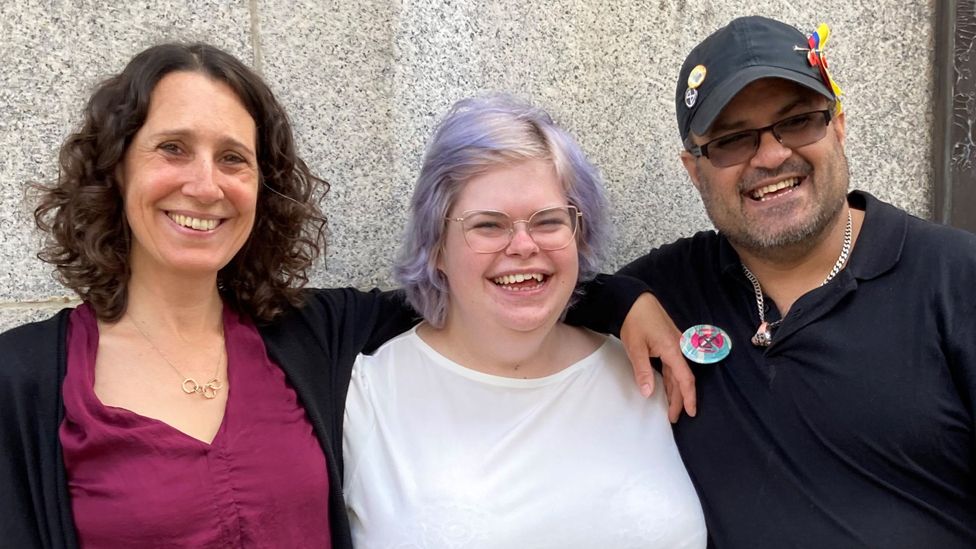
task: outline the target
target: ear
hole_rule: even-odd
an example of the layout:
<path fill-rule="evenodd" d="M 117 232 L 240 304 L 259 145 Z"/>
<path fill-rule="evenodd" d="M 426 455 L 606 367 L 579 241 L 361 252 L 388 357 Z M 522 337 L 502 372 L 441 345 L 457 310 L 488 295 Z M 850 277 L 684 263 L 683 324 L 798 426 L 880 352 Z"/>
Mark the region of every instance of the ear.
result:
<path fill-rule="evenodd" d="M 433 252 L 434 256 L 433 260 L 436 268 L 439 272 L 443 273 L 445 268 L 444 263 L 445 244 L 443 235 L 439 244 L 434 248 Z"/>
<path fill-rule="evenodd" d="M 839 112 L 841 113 L 836 114 L 831 122 L 831 125 L 838 141 L 842 146 L 845 144 L 846 134 L 846 116 L 844 111 Z"/>
<path fill-rule="evenodd" d="M 697 158 L 689 152 L 684 149 L 679 156 L 695 188 L 700 192 L 701 188 L 700 187 L 699 168 Z"/>

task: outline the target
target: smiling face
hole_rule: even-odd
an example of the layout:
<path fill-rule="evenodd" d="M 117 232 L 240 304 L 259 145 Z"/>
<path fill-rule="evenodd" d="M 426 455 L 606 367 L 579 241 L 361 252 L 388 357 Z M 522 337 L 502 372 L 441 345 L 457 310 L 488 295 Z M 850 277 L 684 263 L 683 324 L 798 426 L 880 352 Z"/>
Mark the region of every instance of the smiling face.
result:
<path fill-rule="evenodd" d="M 847 163 L 843 148 L 845 134 L 844 115 L 840 114 L 831 120 L 824 138 L 809 145 L 792 149 L 777 142 L 771 132 L 761 134 L 758 151 L 747 162 L 723 168 L 714 167 L 707 158 L 694 158 L 689 152 L 682 152 L 682 161 L 701 196 L 707 212 L 715 227 L 736 246 L 759 254 L 803 244 L 823 234 L 840 213 L 845 202 L 849 178 Z M 799 85 L 780 79 L 762 79 L 747 86 L 727 105 L 705 136 L 693 136 L 694 143 L 699 144 L 739 131 L 768 126 L 791 116 L 827 108 L 829 102 L 823 96 Z"/>
<path fill-rule="evenodd" d="M 247 240 L 254 223 L 259 177 L 256 155 L 256 129 L 254 121 L 234 92 L 226 85 L 197 72 L 173 72 L 162 78 L 153 90 L 145 122 L 132 139 L 119 170 L 124 200 L 125 215 L 132 232 L 130 259 L 133 274 L 159 272 L 197 276 L 213 276 L 233 258 Z"/>
<path fill-rule="evenodd" d="M 465 242 L 461 223 L 451 221 L 445 227 L 444 241 L 436 264 L 449 282 L 449 302 L 445 327 L 449 330 L 460 329 L 478 333 L 489 327 L 525 332 L 542 329 L 549 330 L 556 323 L 567 304 L 576 285 L 579 271 L 577 244 L 575 240 L 563 249 L 551 251 L 541 250 L 527 233 L 523 223 L 516 224 L 515 234 L 507 247 L 496 253 L 476 253 Z M 568 205 L 568 200 L 551 161 L 529 160 L 509 166 L 499 166 L 471 179 L 465 183 L 448 213 L 449 217 L 460 217 L 464 212 L 474 210 L 493 210 L 507 213 L 514 220 L 525 220 L 535 212 L 548 207 Z"/>

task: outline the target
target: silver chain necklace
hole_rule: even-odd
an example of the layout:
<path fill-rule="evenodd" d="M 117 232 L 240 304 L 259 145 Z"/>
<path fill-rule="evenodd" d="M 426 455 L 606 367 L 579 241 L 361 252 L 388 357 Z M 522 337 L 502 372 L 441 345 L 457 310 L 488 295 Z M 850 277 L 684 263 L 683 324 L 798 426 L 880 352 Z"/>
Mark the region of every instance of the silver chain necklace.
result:
<path fill-rule="evenodd" d="M 760 324 L 751 341 L 757 347 L 768 347 L 772 342 L 772 330 L 780 325 L 783 319 L 772 322 L 765 322 L 764 301 L 762 288 L 757 278 L 746 266 L 742 264 L 743 271 L 748 280 L 752 283 L 755 295 Z M 847 262 L 852 244 L 852 216 L 850 210 L 848 210 L 847 222 L 844 235 L 843 245 L 839 257 L 821 285 L 826 285 L 837 275 Z"/>

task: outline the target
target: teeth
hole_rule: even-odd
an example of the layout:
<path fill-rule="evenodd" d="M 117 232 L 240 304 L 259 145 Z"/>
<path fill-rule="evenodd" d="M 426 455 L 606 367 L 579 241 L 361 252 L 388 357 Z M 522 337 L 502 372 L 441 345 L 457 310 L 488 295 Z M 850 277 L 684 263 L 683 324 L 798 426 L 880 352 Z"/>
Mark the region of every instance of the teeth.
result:
<path fill-rule="evenodd" d="M 792 178 L 786 179 L 778 183 L 773 184 L 754 190 L 751 194 L 752 198 L 763 201 L 768 199 L 763 197 L 767 194 L 775 192 L 782 189 L 793 187 L 799 183 L 799 178 Z"/>
<path fill-rule="evenodd" d="M 215 219 L 203 219 L 195 218 L 179 214 L 174 214 L 170 213 L 169 216 L 173 221 L 182 226 L 185 227 L 200 231 L 209 231 L 215 229 L 219 221 Z"/>
<path fill-rule="evenodd" d="M 493 279 L 493 282 L 500 285 L 509 285 L 523 282 L 529 280 L 536 280 L 539 284 L 545 279 L 544 275 L 540 273 L 520 273 L 514 274 L 500 276 Z"/>

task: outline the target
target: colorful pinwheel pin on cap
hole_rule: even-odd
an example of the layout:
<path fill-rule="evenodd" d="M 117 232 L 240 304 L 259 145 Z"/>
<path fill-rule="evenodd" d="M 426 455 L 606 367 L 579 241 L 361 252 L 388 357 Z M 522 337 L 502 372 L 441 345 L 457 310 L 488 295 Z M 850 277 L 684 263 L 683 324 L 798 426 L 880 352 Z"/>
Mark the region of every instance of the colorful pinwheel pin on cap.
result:
<path fill-rule="evenodd" d="M 810 65 L 819 69 L 822 78 L 824 82 L 830 89 L 836 98 L 839 98 L 843 92 L 831 76 L 825 54 L 825 47 L 830 35 L 830 30 L 827 24 L 821 23 L 814 32 L 808 36 L 808 41 L 809 49 L 796 47 L 794 49 L 807 52 L 807 58 Z"/>

